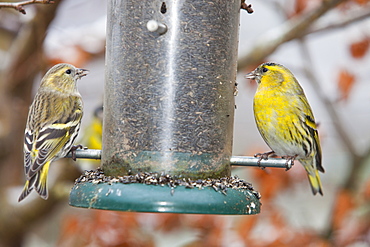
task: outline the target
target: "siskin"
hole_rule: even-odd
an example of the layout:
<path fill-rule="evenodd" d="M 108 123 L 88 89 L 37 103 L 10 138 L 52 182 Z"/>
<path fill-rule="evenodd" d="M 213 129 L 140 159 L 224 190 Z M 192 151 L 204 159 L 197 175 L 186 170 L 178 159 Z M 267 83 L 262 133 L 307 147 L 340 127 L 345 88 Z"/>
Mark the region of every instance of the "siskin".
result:
<path fill-rule="evenodd" d="M 103 105 L 99 105 L 94 111 L 94 114 L 90 122 L 85 128 L 82 133 L 82 138 L 80 142 L 84 146 L 88 147 L 91 149 L 97 149 L 101 150 L 102 148 L 102 135 L 103 113 Z M 89 170 L 97 168 L 100 164 L 100 160 L 86 159 L 80 159 L 80 162 L 79 167 L 80 167 L 85 170 Z"/>
<path fill-rule="evenodd" d="M 24 167 L 27 180 L 18 201 L 22 201 L 34 188 L 42 198 L 46 200 L 48 198 L 47 179 L 49 167 L 51 162 L 64 157 L 67 153 L 71 151 L 73 143 L 78 134 L 83 113 L 83 104 L 82 99 L 76 84 L 77 80 L 86 75 L 89 70 L 75 68 L 74 66 L 67 64 L 57 64 L 48 71 L 43 78 L 33 102 L 30 107 L 25 131 L 24 150 Z"/>
<path fill-rule="evenodd" d="M 102 149 L 102 134 L 103 114 L 103 106 L 101 105 L 94 110 L 93 118 L 87 127 L 85 129 L 83 134 L 83 138 L 81 142 L 86 146 L 90 148 L 91 149 Z"/>
<path fill-rule="evenodd" d="M 292 163 L 296 157 L 306 170 L 313 194 L 319 193 L 323 195 L 321 182 L 318 171 L 325 172 L 321 163 L 322 157 L 317 127 L 312 111 L 303 90 L 295 77 L 288 69 L 281 65 L 274 63 L 263 63 L 252 72 L 246 75 L 246 78 L 256 80 L 258 87 L 254 99 L 254 113 L 256 124 L 260 133 L 267 144 L 273 151 L 257 155 L 261 155 L 261 159 L 267 159 L 269 155 L 274 154 L 285 158 Z"/>

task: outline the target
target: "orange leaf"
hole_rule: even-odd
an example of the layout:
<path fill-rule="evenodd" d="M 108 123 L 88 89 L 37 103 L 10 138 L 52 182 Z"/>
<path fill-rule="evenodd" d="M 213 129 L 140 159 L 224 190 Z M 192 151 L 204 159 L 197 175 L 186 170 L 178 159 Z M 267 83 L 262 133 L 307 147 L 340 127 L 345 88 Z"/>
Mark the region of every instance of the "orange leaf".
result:
<path fill-rule="evenodd" d="M 333 219 L 333 225 L 334 229 L 339 229 L 350 211 L 355 207 L 355 203 L 352 196 L 351 192 L 350 192 L 346 190 L 341 190 L 338 194 L 336 200 L 334 208 Z"/>
<path fill-rule="evenodd" d="M 355 0 L 353 1 L 360 5 L 364 5 L 370 1 L 368 0 Z"/>
<path fill-rule="evenodd" d="M 262 199 L 261 199 L 264 204 L 267 203 L 283 190 L 288 187 L 291 183 L 288 172 L 283 169 L 269 169 L 267 168 L 264 170 L 256 168 L 252 170 L 254 178 L 258 183 L 258 186 L 254 186 L 256 190 L 260 192 Z"/>
<path fill-rule="evenodd" d="M 169 232 L 174 230 L 178 230 L 182 225 L 183 215 L 179 214 L 175 214 L 170 213 L 166 214 L 158 215 L 156 220 L 158 224 L 157 228 L 162 230 L 164 232 Z"/>
<path fill-rule="evenodd" d="M 222 221 L 222 218 L 212 215 L 190 215 L 186 217 L 187 220 L 186 225 L 187 225 L 191 227 L 202 231 L 209 231 L 213 228 L 217 227 L 217 225 L 221 224 L 218 222 Z"/>
<path fill-rule="evenodd" d="M 369 38 L 365 37 L 363 40 L 356 42 L 352 43 L 350 46 L 350 50 L 352 57 L 356 58 L 357 59 L 361 58 L 365 55 L 369 48 L 370 42 Z"/>
<path fill-rule="evenodd" d="M 62 223 L 60 234 L 61 237 L 65 239 L 68 238 L 69 238 L 79 231 L 80 224 L 82 220 L 74 216 L 67 216 L 63 218 Z"/>
<path fill-rule="evenodd" d="M 340 100 L 347 100 L 355 82 L 355 76 L 351 73 L 344 69 L 343 69 L 339 72 L 338 81 L 338 86 L 341 96 L 340 95 Z"/>
<path fill-rule="evenodd" d="M 370 179 L 368 179 L 365 183 L 364 190 L 362 194 L 363 194 L 363 199 L 366 201 L 370 201 Z"/>
<path fill-rule="evenodd" d="M 189 227 L 198 231 L 199 240 L 188 246 L 221 246 L 223 231 L 225 223 L 225 219 L 223 217 L 214 215 L 187 215 L 184 220 L 185 226 Z"/>
<path fill-rule="evenodd" d="M 240 221 L 236 224 L 235 229 L 240 238 L 245 242 L 245 246 L 246 245 L 251 242 L 250 235 L 251 234 L 254 227 L 256 227 L 257 223 L 258 217 L 257 215 L 251 215 L 247 217 L 240 217 Z"/>
<path fill-rule="evenodd" d="M 322 4 L 322 0 L 295 0 L 292 12 L 288 14 L 288 18 L 294 17 L 295 16 L 300 15 L 308 10 L 312 9 Z"/>
<path fill-rule="evenodd" d="M 296 0 L 294 6 L 294 15 L 300 14 L 301 13 L 306 9 L 307 5 L 307 0 Z"/>

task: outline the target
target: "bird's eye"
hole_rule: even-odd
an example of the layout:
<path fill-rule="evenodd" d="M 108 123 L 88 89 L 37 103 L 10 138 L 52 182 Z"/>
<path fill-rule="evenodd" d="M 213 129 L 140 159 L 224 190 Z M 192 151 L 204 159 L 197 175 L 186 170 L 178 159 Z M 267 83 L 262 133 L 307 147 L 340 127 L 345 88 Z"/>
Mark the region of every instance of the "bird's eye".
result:
<path fill-rule="evenodd" d="M 264 73 L 268 71 L 268 69 L 264 67 L 262 70 L 263 74 Z"/>
<path fill-rule="evenodd" d="M 64 72 L 67 74 L 71 74 L 73 72 L 69 69 Z"/>

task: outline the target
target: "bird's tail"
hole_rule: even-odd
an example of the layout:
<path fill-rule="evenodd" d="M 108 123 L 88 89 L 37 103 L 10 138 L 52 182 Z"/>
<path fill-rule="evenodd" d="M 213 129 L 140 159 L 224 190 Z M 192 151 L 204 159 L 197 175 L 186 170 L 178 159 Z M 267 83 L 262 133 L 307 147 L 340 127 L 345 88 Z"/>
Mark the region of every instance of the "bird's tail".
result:
<path fill-rule="evenodd" d="M 24 198 L 28 196 L 33 189 L 34 188 L 42 198 L 46 200 L 48 198 L 47 179 L 49 167 L 51 162 L 49 161 L 32 177 L 28 180 L 26 182 L 23 190 L 18 200 L 18 202 L 22 201 Z"/>
<path fill-rule="evenodd" d="M 311 187 L 313 194 L 316 195 L 317 193 L 321 193 L 319 194 L 323 195 L 321 180 L 317 169 L 314 164 L 314 160 L 310 159 L 300 159 L 299 161 L 301 162 L 305 169 L 307 173 L 308 177 Z"/>
<path fill-rule="evenodd" d="M 33 188 L 33 186 L 30 186 L 30 182 L 28 179 L 25 184 L 24 188 L 18 200 L 18 202 L 22 201 L 25 197 L 27 197 L 32 190 Z"/>

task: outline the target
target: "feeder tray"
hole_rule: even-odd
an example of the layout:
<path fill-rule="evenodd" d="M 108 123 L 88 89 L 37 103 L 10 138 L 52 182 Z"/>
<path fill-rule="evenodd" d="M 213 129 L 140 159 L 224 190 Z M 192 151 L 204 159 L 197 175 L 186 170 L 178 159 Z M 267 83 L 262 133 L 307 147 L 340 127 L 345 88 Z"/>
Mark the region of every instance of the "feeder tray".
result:
<path fill-rule="evenodd" d="M 153 173 L 141 173 L 134 175 L 114 177 L 106 176 L 99 170 L 87 171 L 77 180 L 71 192 L 70 199 L 70 205 L 77 207 L 112 210 L 138 212 L 154 212 L 177 213 L 200 214 L 225 214 L 232 215 L 239 214 L 246 215 L 259 213 L 261 204 L 259 201 L 260 196 L 258 192 L 254 190 L 251 184 L 235 176 L 221 178 L 219 179 L 194 180 Z"/>

